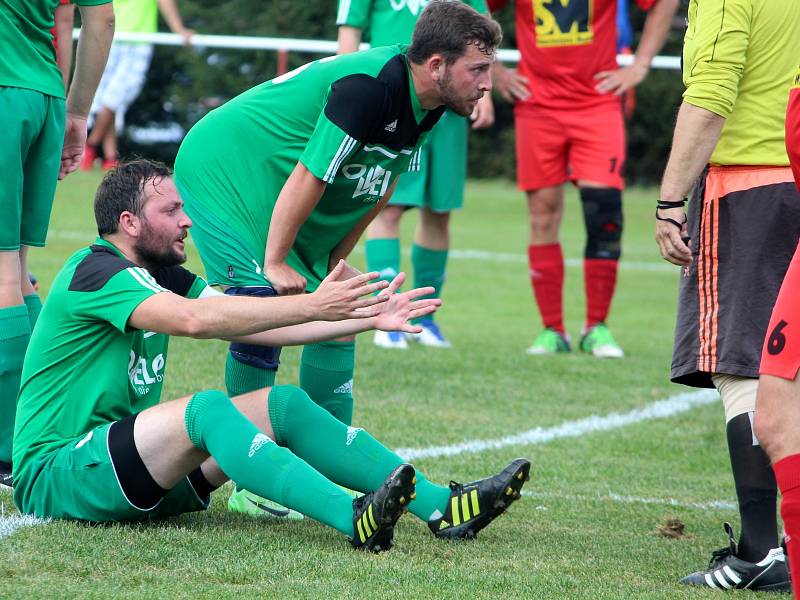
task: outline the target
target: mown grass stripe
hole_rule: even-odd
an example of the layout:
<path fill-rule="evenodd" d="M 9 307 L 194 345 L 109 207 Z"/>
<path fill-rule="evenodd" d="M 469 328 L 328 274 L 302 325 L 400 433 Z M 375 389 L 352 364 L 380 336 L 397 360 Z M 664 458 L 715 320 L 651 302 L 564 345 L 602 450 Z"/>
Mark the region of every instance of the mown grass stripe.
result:
<path fill-rule="evenodd" d="M 458 444 L 417 448 L 402 448 L 395 451 L 403 458 L 410 461 L 425 458 L 449 457 L 464 454 L 472 454 L 506 447 L 544 444 L 557 439 L 580 437 L 597 432 L 611 430 L 651 420 L 670 417 L 719 400 L 717 390 L 702 390 L 702 391 L 678 394 L 625 413 L 611 413 L 605 416 L 594 415 L 578 420 L 568 421 L 552 427 L 544 428 L 539 427 L 514 435 L 494 439 L 466 441 Z"/>
<path fill-rule="evenodd" d="M 663 498 L 643 497 L 613 493 L 590 495 L 571 495 L 558 492 L 522 491 L 523 496 L 532 498 L 564 500 L 571 502 L 612 502 L 630 504 L 659 505 L 690 509 L 705 510 L 734 510 L 738 508 L 735 502 L 716 500 L 706 501 L 691 501 L 672 498 Z"/>
<path fill-rule="evenodd" d="M 457 260 L 478 261 L 506 263 L 523 263 L 528 261 L 527 257 L 520 253 L 495 252 L 475 249 L 450 249 L 448 254 L 449 258 Z M 680 269 L 665 262 L 631 261 L 622 259 L 619 264 L 619 268 L 626 271 L 663 272 L 676 274 Z M 90 243 L 90 237 L 85 232 L 51 227 L 48 232 L 48 238 L 67 240 L 78 240 Z M 572 268 L 583 268 L 583 258 L 565 258 L 565 266 Z M 366 252 L 362 243 L 354 248 L 353 253 L 362 255 Z M 187 238 L 184 243 L 188 246 L 194 246 L 192 238 Z M 410 250 L 406 249 L 403 255 L 410 256 Z"/>

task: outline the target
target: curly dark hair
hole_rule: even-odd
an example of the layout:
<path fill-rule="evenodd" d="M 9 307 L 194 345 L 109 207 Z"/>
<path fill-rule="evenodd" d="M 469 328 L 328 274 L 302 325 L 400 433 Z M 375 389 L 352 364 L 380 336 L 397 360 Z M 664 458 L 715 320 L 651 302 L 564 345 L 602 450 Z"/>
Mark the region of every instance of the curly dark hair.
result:
<path fill-rule="evenodd" d="M 120 164 L 105 175 L 96 193 L 94 201 L 94 212 L 99 235 L 101 236 L 115 233 L 118 229 L 119 217 L 123 212 L 128 211 L 137 216 L 141 214 L 145 198 L 145 185 L 151 180 L 155 185 L 165 178 L 171 176 L 172 171 L 163 163 L 146 159 L 134 159 Z"/>
<path fill-rule="evenodd" d="M 460 1 L 442 0 L 433 0 L 426 7 L 417 21 L 407 53 L 408 58 L 412 63 L 421 64 L 434 54 L 443 54 L 446 64 L 451 64 L 466 53 L 468 45 L 475 45 L 483 54 L 492 55 L 502 40 L 502 31 L 500 25 L 490 17 L 482 15 L 472 8 Z"/>

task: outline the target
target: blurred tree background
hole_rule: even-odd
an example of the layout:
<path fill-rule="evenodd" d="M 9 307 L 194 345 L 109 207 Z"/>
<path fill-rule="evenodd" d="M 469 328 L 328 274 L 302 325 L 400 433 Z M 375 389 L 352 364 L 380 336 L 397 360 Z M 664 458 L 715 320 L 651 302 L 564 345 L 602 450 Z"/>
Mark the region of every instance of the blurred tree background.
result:
<path fill-rule="evenodd" d="M 207 112 L 247 89 L 275 76 L 277 67 L 277 53 L 270 51 L 224 50 L 198 47 L 186 48 L 157 46 L 144 91 L 128 112 L 121 146 L 122 154 L 142 154 L 172 163 L 180 141 L 144 143 L 142 133 L 163 131 L 169 126 L 186 130 Z M 332 40 L 336 39 L 336 0 L 275 0 L 264 2 L 249 0 L 177 0 L 185 23 L 199 33 Z M 668 153 L 675 116 L 682 90 L 680 75 L 677 71 L 652 70 L 648 78 L 636 90 L 636 109 L 628 124 L 628 142 L 629 154 L 626 171 L 629 182 L 654 183 L 658 181 Z M 470 158 L 469 173 L 471 177 L 514 177 L 514 137 L 512 108 L 500 98 L 495 96 L 496 124 L 491 130 L 472 133 L 470 137 Z M 507 8 L 495 15 L 504 30 L 503 48 L 515 48 L 513 11 Z M 672 31 L 662 54 L 680 55 L 683 32 L 681 15 Z M 322 56 L 291 52 L 288 59 L 290 69 Z M 632 6 L 631 15 L 637 37 L 641 31 L 644 14 Z M 160 30 L 169 31 L 163 21 Z"/>

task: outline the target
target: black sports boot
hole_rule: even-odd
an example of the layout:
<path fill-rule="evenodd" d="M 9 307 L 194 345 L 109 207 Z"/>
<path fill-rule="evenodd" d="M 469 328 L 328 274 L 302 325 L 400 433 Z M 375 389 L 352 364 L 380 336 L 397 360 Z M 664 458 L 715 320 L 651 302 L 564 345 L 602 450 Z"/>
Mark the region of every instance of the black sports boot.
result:
<path fill-rule="evenodd" d="M 450 483 L 451 494 L 446 513 L 428 521 L 428 526 L 436 537 L 447 539 L 470 539 L 475 537 L 477 533 L 508 508 L 513 502 L 521 497 L 521 489 L 525 482 L 529 480 L 530 462 L 525 459 L 516 459 L 499 474 L 466 484 Z"/>
<path fill-rule="evenodd" d="M 370 493 L 353 500 L 353 522 L 354 536 L 351 542 L 354 548 L 376 553 L 388 550 L 392 547 L 394 525 L 405 510 L 408 503 L 416 497 L 415 490 L 416 479 L 414 467 L 409 464 L 401 464 L 389 474 L 381 487 Z"/>
<path fill-rule="evenodd" d="M 12 470 L 12 464 L 0 460 L 0 489 L 4 488 L 11 489 L 13 488 Z"/>
<path fill-rule="evenodd" d="M 681 580 L 682 584 L 708 587 L 714 589 L 746 589 L 757 591 L 791 592 L 791 582 L 785 554 L 782 547 L 772 548 L 760 562 L 748 562 L 737 557 L 737 544 L 732 526 L 728 523 L 723 524 L 729 539 L 728 547 L 714 551 L 708 569 L 690 574 Z"/>

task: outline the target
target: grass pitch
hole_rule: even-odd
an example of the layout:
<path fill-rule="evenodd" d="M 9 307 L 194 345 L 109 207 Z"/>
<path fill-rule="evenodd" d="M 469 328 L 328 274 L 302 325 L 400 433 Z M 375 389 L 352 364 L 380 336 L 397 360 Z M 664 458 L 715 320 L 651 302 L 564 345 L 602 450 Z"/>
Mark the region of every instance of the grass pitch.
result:
<path fill-rule="evenodd" d="M 738 521 L 724 437 L 722 407 L 715 401 L 674 416 L 549 441 L 417 460 L 414 464 L 436 482 L 466 481 L 494 473 L 515 457 L 526 456 L 534 462 L 527 495 L 473 542 L 446 543 L 433 539 L 424 524 L 409 515 L 399 522 L 393 551 L 376 556 L 353 552 L 340 534 L 310 520 L 284 523 L 254 520 L 226 512 L 227 487 L 215 493 L 211 511 L 142 525 L 89 526 L 65 521 L 20 528 L 0 540 L 1 596 L 15 598 L 71 597 L 114 598 L 335 598 L 401 597 L 454 598 L 719 598 L 719 592 L 683 588 L 676 581 L 706 563 L 712 550 L 724 544 L 722 520 Z M 508 182 L 469 182 L 466 209 L 453 216 L 453 252 L 438 321 L 455 346 L 451 351 L 412 346 L 407 352 L 380 350 L 371 345 L 371 334 L 360 335 L 356 373 L 356 421 L 391 447 L 417 448 L 499 438 L 540 427 L 546 429 L 594 416 L 627 412 L 687 391 L 667 381 L 679 274 L 659 258 L 652 234 L 654 189 L 631 189 L 625 194 L 626 228 L 618 291 L 609 324 L 628 356 L 621 361 L 601 361 L 579 353 L 541 359 L 523 353 L 540 328 L 527 276 L 527 218 L 523 196 Z M 59 185 L 47 249 L 32 251 L 31 266 L 46 293 L 49 282 L 67 255 L 95 238 L 91 202 L 100 175 L 76 173 Z M 225 343 L 174 339 L 164 394 L 166 400 L 204 388 L 222 388 Z M 584 315 L 581 263 L 584 233 L 577 194 L 569 190 L 561 239 L 568 262 L 565 291 L 566 324 L 576 342 Z M 297 382 L 298 350 L 285 349 L 278 382 Z M 685 523 L 685 535 L 676 539 L 657 533 L 669 518 Z M 10 493 L 0 493 L 7 527 L 17 523 Z M 416 216 L 409 212 L 403 224 L 403 249 L 409 248 Z M 189 268 L 203 272 L 193 247 L 189 246 Z M 362 245 L 354 252 L 353 263 L 363 267 Z"/>

